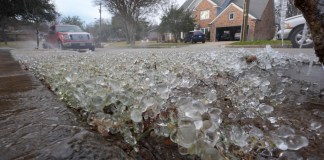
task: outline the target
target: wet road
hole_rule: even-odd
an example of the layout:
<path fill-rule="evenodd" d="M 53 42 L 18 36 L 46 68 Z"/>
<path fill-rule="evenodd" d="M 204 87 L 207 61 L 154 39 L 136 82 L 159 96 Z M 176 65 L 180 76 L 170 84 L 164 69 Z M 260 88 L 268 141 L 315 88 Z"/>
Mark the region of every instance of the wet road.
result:
<path fill-rule="evenodd" d="M 123 150 L 105 140 L 101 136 L 87 130 L 85 125 L 79 121 L 73 113 L 60 101 L 30 73 L 22 70 L 18 62 L 13 59 L 8 50 L 0 50 L 0 160 L 15 159 L 131 159 Z"/>

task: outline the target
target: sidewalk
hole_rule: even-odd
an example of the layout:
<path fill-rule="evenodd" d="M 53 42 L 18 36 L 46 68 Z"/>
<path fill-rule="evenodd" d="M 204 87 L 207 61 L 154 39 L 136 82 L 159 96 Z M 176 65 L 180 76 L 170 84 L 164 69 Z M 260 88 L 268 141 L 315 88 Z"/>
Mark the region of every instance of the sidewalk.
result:
<path fill-rule="evenodd" d="M 75 115 L 61 102 L 30 73 L 22 70 L 18 62 L 13 59 L 8 50 L 0 49 L 0 160 L 15 159 L 130 159 L 124 151 L 107 141 L 98 134 L 88 131 L 85 124 L 79 121 Z"/>

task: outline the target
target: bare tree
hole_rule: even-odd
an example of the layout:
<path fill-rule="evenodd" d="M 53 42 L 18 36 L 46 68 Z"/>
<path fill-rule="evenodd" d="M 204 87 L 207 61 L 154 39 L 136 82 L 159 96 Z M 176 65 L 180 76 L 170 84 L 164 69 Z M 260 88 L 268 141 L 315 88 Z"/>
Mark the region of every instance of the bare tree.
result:
<path fill-rule="evenodd" d="M 294 0 L 295 4 L 302 12 L 304 16 L 310 27 L 311 32 L 315 47 L 315 51 L 317 56 L 319 57 L 319 61 L 323 63 L 324 63 L 324 13 L 324 0 Z"/>
<path fill-rule="evenodd" d="M 73 17 L 69 16 L 65 16 L 67 17 L 63 17 L 61 20 L 61 23 L 64 24 L 76 25 L 82 28 L 83 30 L 84 28 L 84 20 L 83 22 L 79 16 L 71 16 Z"/>
<path fill-rule="evenodd" d="M 31 22 L 35 25 L 37 42 L 37 48 L 39 48 L 39 30 L 41 23 L 48 21 L 52 21 L 55 20 L 57 14 L 58 14 L 55 9 L 55 5 L 49 0 L 23 0 L 23 9 L 25 12 L 25 14 L 22 14 L 20 18 L 26 21 Z"/>
<path fill-rule="evenodd" d="M 121 17 L 125 24 L 127 39 L 128 43 L 133 44 L 135 44 L 135 38 L 136 26 L 140 19 L 140 18 L 145 16 L 153 12 L 162 4 L 164 4 L 165 0 L 94 0 L 97 5 L 101 4 L 108 9 L 108 11 L 117 16 Z"/>

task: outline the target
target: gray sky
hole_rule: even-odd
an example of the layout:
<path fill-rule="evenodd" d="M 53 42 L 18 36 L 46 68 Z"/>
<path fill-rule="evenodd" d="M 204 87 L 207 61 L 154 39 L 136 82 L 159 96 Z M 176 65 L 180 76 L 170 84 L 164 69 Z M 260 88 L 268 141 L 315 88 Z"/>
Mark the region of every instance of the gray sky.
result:
<path fill-rule="evenodd" d="M 99 7 L 94 5 L 93 0 L 53 0 L 54 3 L 58 12 L 61 13 L 62 17 L 69 16 L 78 16 L 87 24 L 95 22 L 96 20 L 95 18 L 99 19 Z M 110 19 L 111 17 L 111 13 L 110 15 L 104 7 L 102 10 L 102 18 L 106 19 Z M 182 5 L 183 4 L 185 0 L 177 0 L 178 5 Z M 157 17 L 153 18 L 155 22 L 159 21 L 159 16 L 155 16 Z"/>
<path fill-rule="evenodd" d="M 78 16 L 87 24 L 95 22 L 96 20 L 95 18 L 99 19 L 99 7 L 94 5 L 92 0 L 53 0 L 57 8 L 58 12 L 62 14 L 63 17 L 68 16 Z M 102 10 L 102 18 L 106 19 L 110 19 L 112 15 L 108 13 L 104 7 Z M 180 6 L 186 1 L 184 0 L 171 0 L 169 1 L 174 1 Z M 157 23 L 159 23 L 159 15 L 151 19 Z M 280 2 L 280 0 L 275 0 L 276 2 Z"/>

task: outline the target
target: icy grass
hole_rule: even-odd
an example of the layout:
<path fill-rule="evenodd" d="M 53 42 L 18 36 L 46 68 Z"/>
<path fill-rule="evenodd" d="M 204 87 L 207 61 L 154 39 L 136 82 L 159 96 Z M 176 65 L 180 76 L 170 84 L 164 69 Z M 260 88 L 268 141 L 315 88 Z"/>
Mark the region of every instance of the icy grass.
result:
<path fill-rule="evenodd" d="M 295 133 L 295 129 L 290 126 L 278 124 L 278 118 L 274 113 L 275 108 L 286 100 L 284 90 L 292 84 L 292 80 L 283 75 L 284 70 L 295 64 L 313 61 L 311 57 L 299 56 L 292 56 L 281 54 L 268 47 L 266 49 L 254 50 L 217 48 L 210 49 L 198 48 L 178 49 L 148 50 L 139 49 L 135 50 L 113 50 L 100 53 L 94 53 L 60 52 L 54 51 L 46 53 L 40 52 L 34 52 L 30 54 L 23 54 L 18 51 L 14 51 L 15 57 L 41 80 L 48 84 L 55 93 L 70 106 L 85 111 L 90 125 L 96 126 L 101 133 L 121 134 L 127 142 L 135 146 L 140 137 L 147 131 L 153 128 L 156 135 L 167 137 L 179 145 L 179 153 L 184 154 L 194 154 L 199 156 L 203 159 L 221 159 L 239 155 L 238 153 L 252 154 L 256 157 L 274 157 L 273 151 L 278 149 L 283 151 L 281 155 L 297 156 L 292 152 L 284 152 L 288 150 L 294 151 L 307 146 L 309 142 L 306 137 Z M 253 119 L 271 124 L 275 129 L 271 130 L 266 126 L 257 126 L 253 123 L 247 124 L 238 124 L 238 120 Z"/>

